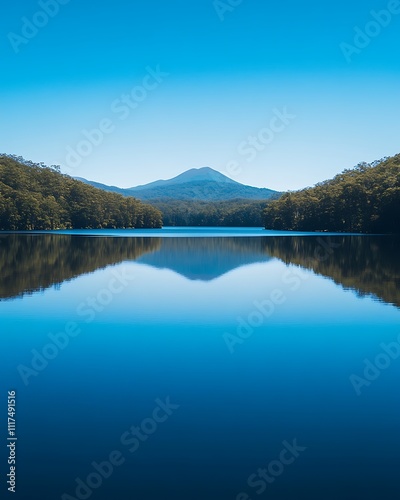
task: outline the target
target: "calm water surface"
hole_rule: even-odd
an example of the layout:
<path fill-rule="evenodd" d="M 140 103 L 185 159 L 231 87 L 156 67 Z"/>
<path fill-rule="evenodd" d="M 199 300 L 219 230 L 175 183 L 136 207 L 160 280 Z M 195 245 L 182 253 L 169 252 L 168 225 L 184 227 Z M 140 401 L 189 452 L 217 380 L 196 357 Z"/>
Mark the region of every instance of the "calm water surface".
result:
<path fill-rule="evenodd" d="M 1 389 L 4 401 L 8 390 L 17 390 L 17 499 L 126 499 L 245 500 L 263 498 L 291 500 L 398 499 L 400 458 L 400 408 L 398 384 L 400 373 L 400 267 L 396 237 L 340 235 L 298 235 L 250 229 L 189 229 L 157 231 L 86 231 L 0 235 Z M 4 495 L 7 458 L 4 443 L 0 468 Z M 95 467 L 113 457 L 113 471 L 103 463 L 103 478 Z M 5 402 L 0 420 L 6 417 Z M 2 424 L 5 444 L 6 427 Z"/>

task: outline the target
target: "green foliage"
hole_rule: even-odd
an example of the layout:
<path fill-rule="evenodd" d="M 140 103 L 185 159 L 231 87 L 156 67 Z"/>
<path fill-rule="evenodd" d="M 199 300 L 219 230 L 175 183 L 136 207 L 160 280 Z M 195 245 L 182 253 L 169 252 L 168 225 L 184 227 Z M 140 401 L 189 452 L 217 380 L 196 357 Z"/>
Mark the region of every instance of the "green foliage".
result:
<path fill-rule="evenodd" d="M 331 180 L 320 183 L 314 187 L 295 192 L 287 192 L 278 200 L 271 202 L 265 210 L 265 227 L 269 229 L 284 230 L 348 232 L 381 233 L 398 233 L 400 226 L 400 154 L 390 158 L 386 158 L 371 165 L 363 163 L 351 170 L 346 170 Z"/>
<path fill-rule="evenodd" d="M 163 213 L 163 221 L 166 226 L 187 226 L 198 227 L 202 226 L 235 227 L 263 227 L 263 210 L 265 206 L 265 200 L 238 200 L 210 202 L 194 200 L 190 201 L 182 200 L 160 199 L 148 201 Z"/>
<path fill-rule="evenodd" d="M 48 167 L 43 164 L 36 164 L 26 161 L 22 158 L 5 155 L 0 155 L 0 230 L 36 230 L 73 229 L 126 228 L 158 228 L 162 226 L 162 215 L 157 209 L 131 197 L 124 197 L 118 194 L 105 192 L 61 174 L 57 166 Z"/>

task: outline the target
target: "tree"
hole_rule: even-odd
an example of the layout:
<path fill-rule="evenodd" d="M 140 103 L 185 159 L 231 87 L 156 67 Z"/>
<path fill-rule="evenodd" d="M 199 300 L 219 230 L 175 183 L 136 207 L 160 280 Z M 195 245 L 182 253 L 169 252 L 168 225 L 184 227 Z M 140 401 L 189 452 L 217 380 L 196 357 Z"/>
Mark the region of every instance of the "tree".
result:
<path fill-rule="evenodd" d="M 162 228 L 162 216 L 160 211 L 133 198 L 127 198 L 115 193 L 106 192 L 83 183 L 61 174 L 57 166 L 48 167 L 43 164 L 36 164 L 19 157 L 4 155 L 0 155 L 0 230 L 45 230 L 69 228 L 87 228 L 91 229 L 100 228 Z"/>

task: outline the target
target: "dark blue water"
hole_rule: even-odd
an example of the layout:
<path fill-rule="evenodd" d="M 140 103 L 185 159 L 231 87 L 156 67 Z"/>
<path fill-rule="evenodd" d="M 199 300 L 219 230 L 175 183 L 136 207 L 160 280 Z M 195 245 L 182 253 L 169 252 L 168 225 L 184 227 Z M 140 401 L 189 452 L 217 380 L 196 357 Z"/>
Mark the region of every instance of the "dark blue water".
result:
<path fill-rule="evenodd" d="M 400 374 L 400 270 L 397 240 L 391 237 L 259 234 L 258 230 L 207 231 L 190 229 L 172 233 L 138 234 L 128 238 L 114 232 L 43 234 L 4 235 L 0 240 L 1 394 L 1 423 L 7 418 L 7 390 L 17 391 L 17 499 L 174 499 L 245 500 L 263 498 L 293 500 L 364 499 L 397 500 L 400 460 L 400 408 L 398 387 Z M 2 423 L 1 488 L 5 498 L 7 491 L 7 426 Z"/>

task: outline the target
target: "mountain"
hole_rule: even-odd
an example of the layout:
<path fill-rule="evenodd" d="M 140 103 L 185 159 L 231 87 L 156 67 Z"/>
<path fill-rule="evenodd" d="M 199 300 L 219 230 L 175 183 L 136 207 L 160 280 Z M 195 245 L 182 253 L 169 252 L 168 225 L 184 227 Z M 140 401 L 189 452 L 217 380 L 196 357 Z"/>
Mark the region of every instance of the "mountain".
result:
<path fill-rule="evenodd" d="M 4 234 L 0 246 L 0 301 L 25 295 L 29 295 L 53 287 L 58 288 L 63 283 L 89 273 L 125 262 L 136 262 L 158 269 L 168 269 L 190 280 L 209 281 L 216 279 L 229 272 L 243 266 L 270 261 L 272 259 L 264 252 L 264 238 L 225 237 L 207 238 L 190 238 L 126 237 L 128 238 L 65 235 L 61 234 Z"/>
<path fill-rule="evenodd" d="M 159 247 L 154 251 L 140 256 L 136 261 L 140 264 L 144 264 L 159 269 L 168 269 L 192 281 L 212 281 L 238 268 L 252 264 L 268 262 L 272 259 L 265 253 L 263 238 L 220 237 L 206 238 L 197 238 L 183 237 L 181 238 L 162 238 Z"/>
<path fill-rule="evenodd" d="M 400 262 L 398 258 L 399 239 L 382 236 L 334 236 L 334 252 L 327 252 L 323 259 L 310 259 L 310 255 L 320 255 L 322 236 L 245 238 L 231 237 L 194 238 L 186 237 L 177 238 L 137 237 L 132 238 L 90 237 L 55 234 L 2 234 L 0 248 L 0 301 L 44 290 L 51 287 L 59 287 L 62 283 L 106 267 L 129 261 L 159 269 L 168 269 L 189 280 L 211 281 L 243 266 L 279 259 L 287 265 L 299 266 L 332 280 L 347 290 L 353 290 L 360 296 L 373 296 L 386 303 L 400 307 Z"/>
<path fill-rule="evenodd" d="M 133 196 L 143 201 L 164 199 L 185 200 L 212 201 L 218 201 L 239 199 L 250 200 L 266 200 L 278 198 L 281 193 L 265 188 L 258 188 L 241 184 L 218 172 L 208 167 L 196 169 L 191 169 L 169 180 L 160 180 L 147 184 L 125 189 L 106 185 L 87 180 L 82 178 L 77 178 L 81 181 L 104 190 L 114 192 L 128 196 Z"/>
<path fill-rule="evenodd" d="M 131 190 L 141 191 L 161 187 L 171 186 L 181 184 L 203 182 L 212 182 L 232 184 L 238 184 L 237 182 L 218 172 L 208 167 L 203 167 L 198 169 L 193 168 L 169 180 L 161 180 L 133 188 Z"/>

